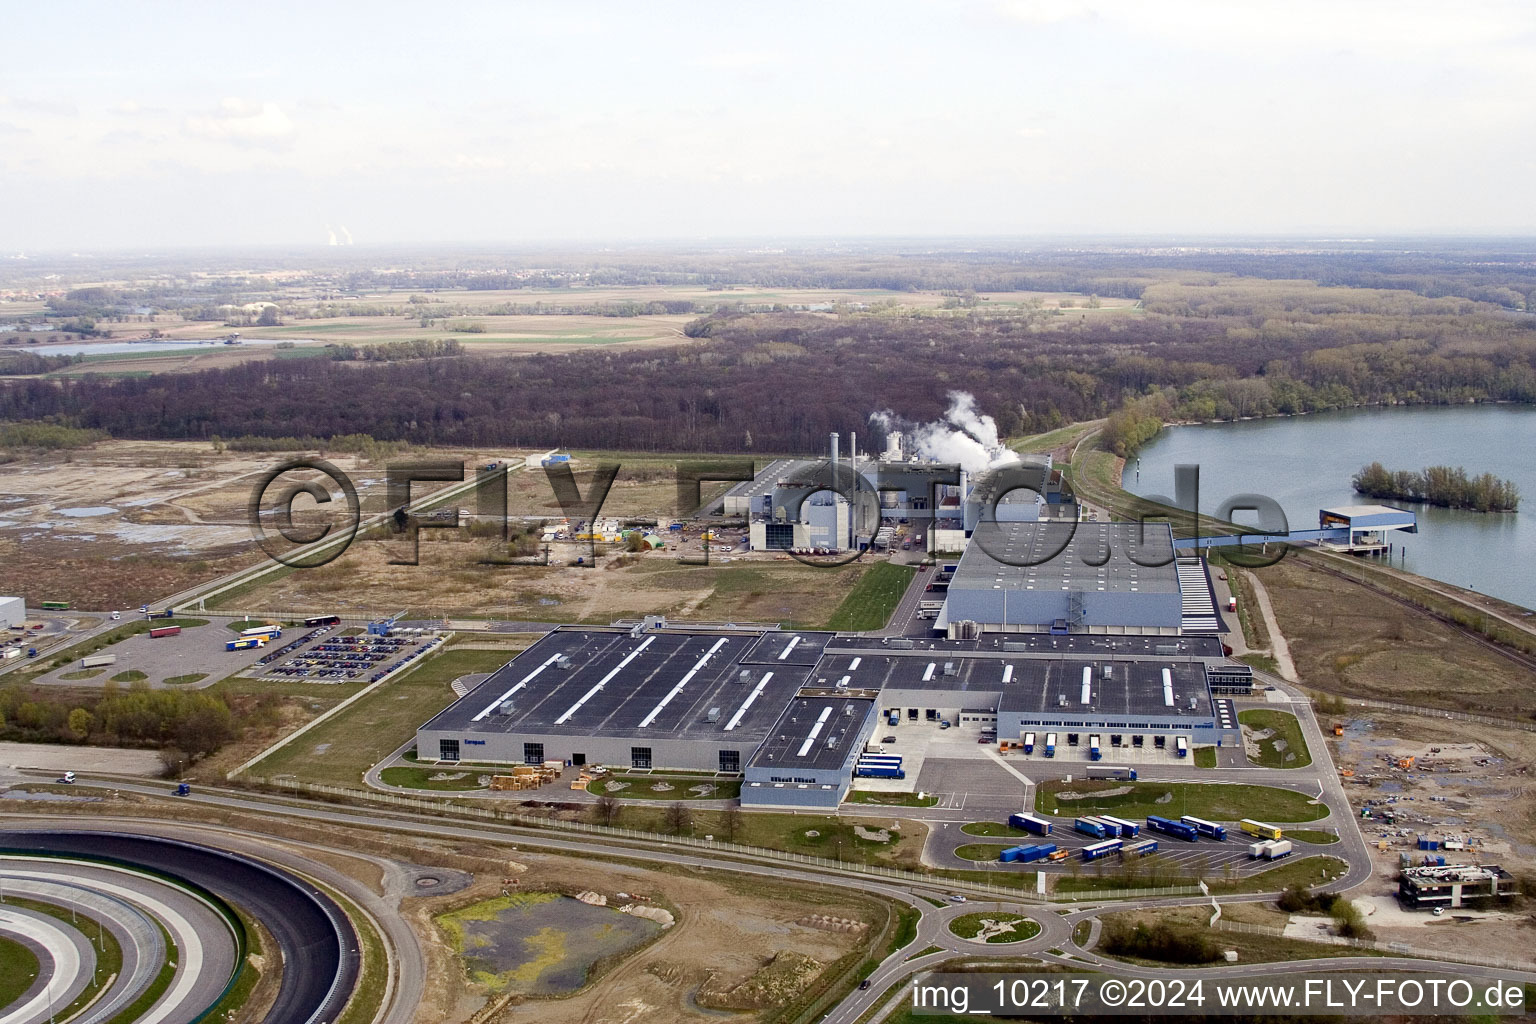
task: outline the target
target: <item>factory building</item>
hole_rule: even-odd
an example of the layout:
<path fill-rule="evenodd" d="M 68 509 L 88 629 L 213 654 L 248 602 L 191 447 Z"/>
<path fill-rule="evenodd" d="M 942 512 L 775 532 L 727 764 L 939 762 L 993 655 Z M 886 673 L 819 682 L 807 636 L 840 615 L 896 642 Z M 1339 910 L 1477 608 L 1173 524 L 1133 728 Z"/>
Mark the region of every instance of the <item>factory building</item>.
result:
<path fill-rule="evenodd" d="M 1165 523 L 1127 523 L 1060 521 L 1025 522 L 999 521 L 981 522 L 959 562 L 935 627 L 954 637 L 969 632 L 1028 632 L 1179 635 L 1184 622 L 1185 608 L 1170 526 Z"/>
<path fill-rule="evenodd" d="M 841 690 L 835 687 L 804 689 L 790 702 L 746 767 L 741 796 L 743 806 L 837 808 L 850 788 L 854 763 L 876 726 L 874 693 Z"/>
<path fill-rule="evenodd" d="M 696 771 L 740 772 L 788 702 L 809 676 L 829 635 L 772 631 L 564 627 L 554 630 L 417 731 L 417 756 L 428 760 L 542 764 L 546 759 L 624 769 L 669 768 Z"/>
<path fill-rule="evenodd" d="M 835 809 L 847 794 L 858 758 L 878 725 L 921 723 L 976 731 L 978 739 L 1019 740 L 1029 731 L 1060 730 L 1063 752 L 1097 734 L 1105 748 L 1144 752 L 1143 760 L 1183 739 L 1188 746 L 1239 743 L 1236 724 L 1217 714 L 1206 669 L 1224 664 L 1219 639 L 1205 636 L 990 634 L 971 640 L 920 639 L 754 629 L 679 628 L 654 620 L 629 628 L 560 627 L 546 636 L 418 730 L 417 751 L 422 760 L 542 764 L 546 759 L 625 770 L 681 770 L 741 774 L 743 806 Z"/>
<path fill-rule="evenodd" d="M 10 596 L 0 596 L 0 630 L 24 624 L 26 620 L 24 600 L 20 597 Z"/>

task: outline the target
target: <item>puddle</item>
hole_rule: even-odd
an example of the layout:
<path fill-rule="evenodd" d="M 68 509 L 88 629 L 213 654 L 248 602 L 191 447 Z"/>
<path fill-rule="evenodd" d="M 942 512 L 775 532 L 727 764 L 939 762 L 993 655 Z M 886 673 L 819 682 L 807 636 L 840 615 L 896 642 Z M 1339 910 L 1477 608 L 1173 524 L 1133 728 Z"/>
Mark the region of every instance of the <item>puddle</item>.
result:
<path fill-rule="evenodd" d="M 462 957 L 472 980 L 496 991 L 512 990 L 533 995 L 558 995 L 581 988 L 592 965 L 601 958 L 622 954 L 662 931 L 659 923 L 606 907 L 591 906 L 573 898 L 549 893 L 525 893 L 491 900 L 442 916 L 438 920 Z"/>
<path fill-rule="evenodd" d="M 118 509 L 108 506 L 92 506 L 88 507 L 80 507 L 59 509 L 55 510 L 56 514 L 73 518 L 82 518 L 116 514 Z"/>

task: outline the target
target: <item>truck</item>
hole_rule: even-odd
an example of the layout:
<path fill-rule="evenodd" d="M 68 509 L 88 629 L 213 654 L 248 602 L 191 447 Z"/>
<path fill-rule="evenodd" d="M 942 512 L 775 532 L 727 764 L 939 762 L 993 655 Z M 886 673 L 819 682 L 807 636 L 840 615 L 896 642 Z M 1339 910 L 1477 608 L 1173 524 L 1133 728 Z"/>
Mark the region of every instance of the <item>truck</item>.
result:
<path fill-rule="evenodd" d="M 1200 835 L 1217 840 L 1226 841 L 1226 829 L 1222 825 L 1190 815 L 1183 815 L 1180 820 L 1185 824 L 1194 827 Z"/>
<path fill-rule="evenodd" d="M 1106 838 L 1119 838 L 1121 834 L 1120 828 L 1112 821 L 1100 815 L 1093 815 L 1086 818 L 1100 825 Z"/>
<path fill-rule="evenodd" d="M 1181 736 L 1176 738 L 1176 744 L 1177 756 L 1180 758 L 1186 758 L 1188 755 L 1188 743 L 1185 737 Z"/>
<path fill-rule="evenodd" d="M 1139 857 L 1148 855 L 1155 852 L 1160 848 L 1157 839 L 1146 839 L 1126 846 L 1122 850 L 1123 855 L 1129 857 Z"/>
<path fill-rule="evenodd" d="M 1184 823 L 1159 816 L 1152 815 L 1146 817 L 1146 826 L 1148 830 L 1180 838 L 1190 842 L 1197 841 L 1199 833 L 1194 827 Z"/>
<path fill-rule="evenodd" d="M 1057 734 L 1053 733 L 1048 733 L 1046 737 L 1044 756 L 1048 758 L 1054 758 L 1057 739 Z"/>
<path fill-rule="evenodd" d="M 1033 754 L 1035 743 L 1035 732 L 1026 732 L 1023 742 L 1025 755 Z"/>
<path fill-rule="evenodd" d="M 905 779 L 905 773 L 899 762 L 879 761 L 868 761 L 861 759 L 856 765 L 854 773 L 855 777 Z"/>
<path fill-rule="evenodd" d="M 1105 837 L 1106 833 L 1104 825 L 1092 817 L 1080 817 L 1074 820 L 1074 829 L 1080 833 L 1101 839 Z"/>
<path fill-rule="evenodd" d="M 1283 830 L 1279 827 L 1252 819 L 1242 819 L 1239 823 L 1239 828 L 1245 833 L 1266 839 L 1277 840 L 1283 836 Z"/>
<path fill-rule="evenodd" d="M 1089 736 L 1089 756 L 1091 761 L 1097 761 L 1101 759 L 1102 755 L 1100 747 L 1100 738 L 1097 734 Z"/>
<path fill-rule="evenodd" d="M 1140 826 L 1135 822 L 1108 815 L 1096 815 L 1099 820 L 1115 825 L 1119 830 L 1120 837 L 1135 837 L 1139 835 Z"/>
<path fill-rule="evenodd" d="M 241 638 L 258 637 L 268 639 L 281 638 L 282 632 L 281 627 L 271 624 L 262 626 L 243 630 L 237 635 Z"/>
<path fill-rule="evenodd" d="M 1024 830 L 1037 835 L 1050 835 L 1052 831 L 1052 823 L 1046 818 L 1027 812 L 1010 814 L 1008 823 L 1011 827 Z"/>
<path fill-rule="evenodd" d="M 233 651 L 263 647 L 266 643 L 265 639 L 258 637 L 248 637 L 246 638 L 239 638 L 230 640 L 226 642 L 226 651 Z"/>
<path fill-rule="evenodd" d="M 1089 767 L 1086 771 L 1086 778 L 1092 780 L 1101 779 L 1134 781 L 1138 779 L 1137 769 L 1126 767 Z"/>
<path fill-rule="evenodd" d="M 173 609 L 165 608 L 166 609 L 148 610 L 145 613 L 147 619 L 166 618 L 168 619 L 173 617 Z"/>
<path fill-rule="evenodd" d="M 1084 847 L 1081 851 L 1081 856 L 1084 861 L 1093 861 L 1121 850 L 1123 846 L 1123 841 L 1119 839 L 1111 839 Z"/>
<path fill-rule="evenodd" d="M 148 634 L 150 638 L 159 638 L 178 635 L 182 632 L 182 626 L 167 626 L 151 629 Z"/>
<path fill-rule="evenodd" d="M 81 668 L 87 668 L 102 667 L 114 664 L 117 660 L 115 654 L 102 654 L 83 657 L 81 660 Z"/>
<path fill-rule="evenodd" d="M 1278 860 L 1293 853 L 1291 842 L 1284 840 L 1267 840 L 1261 842 L 1250 844 L 1248 850 L 1250 859 Z"/>
<path fill-rule="evenodd" d="M 18 647 L 9 647 L 0 652 L 0 659 L 8 659 L 21 657 L 22 652 L 22 648 Z"/>
<path fill-rule="evenodd" d="M 175 791 L 175 795 L 179 797 L 185 797 L 190 796 L 191 791 L 189 783 L 179 783 Z"/>
<path fill-rule="evenodd" d="M 898 709 L 890 709 L 887 718 L 889 726 L 896 726 L 900 724 L 900 715 Z"/>
<path fill-rule="evenodd" d="M 1059 848 L 1053 843 L 1047 843 L 1021 847 L 1017 859 L 1020 863 L 1027 863 L 1046 859 Z"/>
<path fill-rule="evenodd" d="M 339 625 L 341 621 L 340 616 L 336 615 L 326 615 L 322 616 L 311 617 L 304 620 L 304 626 L 310 628 L 324 626 L 330 626 Z"/>

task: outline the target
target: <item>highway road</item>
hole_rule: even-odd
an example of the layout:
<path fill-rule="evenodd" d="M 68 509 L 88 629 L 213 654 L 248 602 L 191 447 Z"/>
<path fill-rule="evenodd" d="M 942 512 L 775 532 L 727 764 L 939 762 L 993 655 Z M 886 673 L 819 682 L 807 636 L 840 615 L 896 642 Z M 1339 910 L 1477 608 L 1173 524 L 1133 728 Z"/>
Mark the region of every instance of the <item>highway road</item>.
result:
<path fill-rule="evenodd" d="M 879 965 L 868 990 L 852 992 L 825 1020 L 839 1023 L 855 1021 L 892 984 L 921 969 L 960 954 L 992 956 L 1026 954 L 1052 961 L 1051 948 L 1070 950 L 1075 957 L 1121 972 L 1130 968 L 1074 946 L 1070 932 L 1076 922 L 1110 911 L 1210 904 L 1204 897 L 1134 900 L 1073 907 L 1068 915 L 1058 914 L 1059 907 L 991 899 L 937 908 L 922 897 L 943 897 L 949 888 L 939 879 L 933 887 L 870 878 L 809 866 L 796 866 L 772 861 L 722 860 L 705 851 L 663 844 L 614 846 L 613 842 L 407 813 L 382 813 L 202 787 L 190 800 L 224 808 L 374 830 L 411 832 L 443 838 L 500 843 L 583 857 L 624 857 L 663 865 L 711 869 L 843 887 L 890 897 L 923 911 L 916 939 Z M 946 922 L 956 914 L 994 906 L 1030 916 L 1043 928 L 1035 939 L 1003 947 L 979 946 L 947 933 Z M 1395 958 L 1393 965 L 1420 971 L 1453 969 L 1457 974 L 1536 980 L 1536 972 L 1515 972 L 1457 964 L 1451 967 L 1441 960 Z M 1359 958 L 1336 958 L 1287 966 L 1286 970 L 1360 969 Z M 163 796 L 163 789 L 131 783 L 86 781 L 82 783 Z M 1275 892 L 1221 898 L 1224 903 L 1273 900 Z M 934 944 L 944 951 L 907 962 L 907 954 Z M 1180 969 L 1135 968 L 1152 976 L 1175 976 Z M 1242 965 L 1235 970 L 1262 973 L 1258 965 Z M 255 841 L 259 834 L 223 830 Z M 1327 888 L 1338 889 L 1349 883 L 1347 876 Z"/>

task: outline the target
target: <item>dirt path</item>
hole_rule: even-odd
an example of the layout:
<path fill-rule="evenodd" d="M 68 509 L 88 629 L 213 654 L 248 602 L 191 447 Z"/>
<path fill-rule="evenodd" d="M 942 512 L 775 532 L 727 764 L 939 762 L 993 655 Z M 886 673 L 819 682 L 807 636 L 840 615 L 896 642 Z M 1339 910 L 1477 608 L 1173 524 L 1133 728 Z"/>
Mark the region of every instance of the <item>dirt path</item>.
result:
<path fill-rule="evenodd" d="M 1267 590 L 1256 574 L 1250 574 L 1249 578 L 1252 584 L 1257 601 L 1271 639 L 1272 653 L 1281 677 L 1288 682 L 1299 682 L 1299 678 L 1289 651 L 1288 644 L 1281 631 Z"/>

